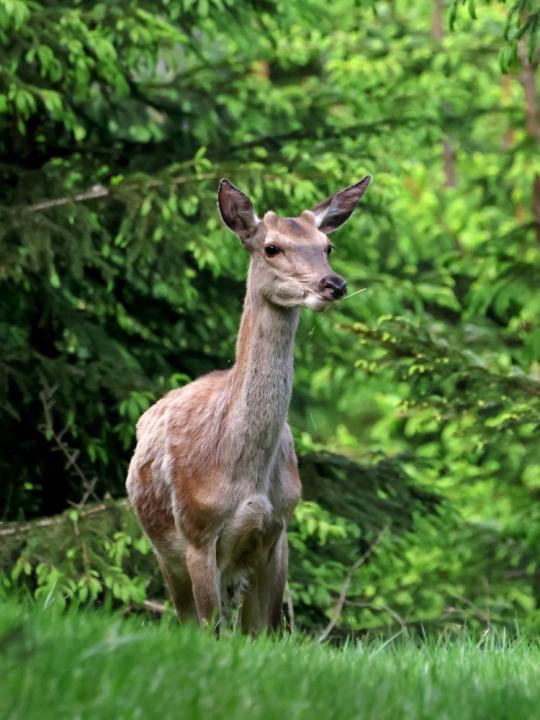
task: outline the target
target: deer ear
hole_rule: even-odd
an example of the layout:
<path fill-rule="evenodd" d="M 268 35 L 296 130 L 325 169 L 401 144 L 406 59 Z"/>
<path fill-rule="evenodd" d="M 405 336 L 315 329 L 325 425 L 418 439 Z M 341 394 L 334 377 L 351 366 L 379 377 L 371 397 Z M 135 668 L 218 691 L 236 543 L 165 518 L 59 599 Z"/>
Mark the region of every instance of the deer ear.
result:
<path fill-rule="evenodd" d="M 217 203 L 221 217 L 226 226 L 240 238 L 244 244 L 260 222 L 248 197 L 239 190 L 226 179 L 221 179 L 219 186 Z"/>
<path fill-rule="evenodd" d="M 357 183 L 342 190 L 318 204 L 310 211 L 314 214 L 317 227 L 325 234 L 329 234 L 339 228 L 342 224 L 346 222 L 353 212 L 361 197 L 367 189 L 372 177 L 368 175 Z"/>

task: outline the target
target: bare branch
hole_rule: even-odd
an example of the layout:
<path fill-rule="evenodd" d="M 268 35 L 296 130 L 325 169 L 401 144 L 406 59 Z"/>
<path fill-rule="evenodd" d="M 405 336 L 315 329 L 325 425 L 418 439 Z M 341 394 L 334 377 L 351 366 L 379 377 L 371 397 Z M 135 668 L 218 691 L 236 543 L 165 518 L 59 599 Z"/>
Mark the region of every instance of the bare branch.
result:
<path fill-rule="evenodd" d="M 66 518 L 63 514 L 50 517 L 44 518 L 22 523 L 10 523 L 5 526 L 0 526 L 0 537 L 5 537 L 21 535 L 36 528 L 45 528 L 65 524 Z M 103 512 L 110 511 L 110 506 L 101 503 L 92 507 L 88 507 L 80 513 L 80 518 L 85 518 Z M 128 508 L 127 500 L 116 501 Z"/>
<path fill-rule="evenodd" d="M 71 196 L 62 197 L 43 201 L 30 206 L 26 210 L 33 213 L 47 210 L 56 207 L 72 203 L 79 203 L 98 198 L 107 197 L 110 193 L 111 190 L 101 185 L 96 185 L 88 191 Z"/>
<path fill-rule="evenodd" d="M 42 212 L 57 207 L 75 203 L 81 203 L 110 196 L 114 192 L 114 188 L 96 185 L 88 191 L 71 196 L 65 196 L 40 202 L 22 209 L 25 212 L 33 213 Z M 144 187 L 149 189 L 166 186 L 176 186 L 185 184 L 189 182 L 210 179 L 216 179 L 221 177 L 221 173 L 201 173 L 184 176 L 179 176 L 168 180 L 156 179 L 148 181 Z"/>
<path fill-rule="evenodd" d="M 343 584 L 341 592 L 336 602 L 330 621 L 324 629 L 318 638 L 318 642 L 323 642 L 328 636 L 335 626 L 342 612 L 346 597 L 349 588 L 355 571 L 364 564 L 378 546 L 387 530 L 385 526 L 380 532 L 374 541 L 362 556 L 356 560 L 351 567 Z"/>
<path fill-rule="evenodd" d="M 377 611 L 383 611 L 389 614 L 402 628 L 406 628 L 406 623 L 405 619 L 400 616 L 397 612 L 387 605 L 383 603 L 383 604 L 378 605 L 371 603 L 359 601 L 350 602 L 345 599 L 345 604 L 353 606 L 357 608 L 366 608 L 371 609 Z"/>
<path fill-rule="evenodd" d="M 97 476 L 88 478 L 78 463 L 79 451 L 70 447 L 63 439 L 63 437 L 68 428 L 65 428 L 59 432 L 55 430 L 52 417 L 52 409 L 54 405 L 53 397 L 56 391 L 58 386 L 48 387 L 44 386 L 44 389 L 38 394 L 42 403 L 44 414 L 44 424 L 41 428 L 46 436 L 52 438 L 56 444 L 56 450 L 60 451 L 66 459 L 65 469 L 70 470 L 78 477 L 84 489 L 83 495 L 76 507 L 81 508 L 87 501 L 91 497 L 99 503 L 100 499 L 94 491 L 97 480 Z"/>
<path fill-rule="evenodd" d="M 168 611 L 168 609 L 163 603 L 148 599 L 142 602 L 144 608 L 157 614 L 161 615 Z"/>

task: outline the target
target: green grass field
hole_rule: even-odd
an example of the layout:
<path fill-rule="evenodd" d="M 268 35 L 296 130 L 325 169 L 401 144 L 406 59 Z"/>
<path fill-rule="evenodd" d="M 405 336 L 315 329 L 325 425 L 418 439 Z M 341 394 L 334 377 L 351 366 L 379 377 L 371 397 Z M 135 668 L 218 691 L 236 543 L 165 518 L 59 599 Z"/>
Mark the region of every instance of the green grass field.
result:
<path fill-rule="evenodd" d="M 30 609 L 8 603 L 0 606 L 0 717 L 11 720 L 59 718 L 80 719 L 182 718 L 207 720 L 244 718 L 269 720 L 349 718 L 392 719 L 527 719 L 540 717 L 540 645 L 516 641 L 504 643 L 486 638 L 481 646 L 464 639 L 445 643 L 426 640 L 418 646 L 411 639 L 397 638 L 390 642 L 334 649 L 305 640 L 223 638 L 218 641 L 194 627 L 181 628 L 168 620 L 156 625 L 137 618 L 123 619 L 100 613 L 72 611 L 62 615 L 52 610 Z"/>

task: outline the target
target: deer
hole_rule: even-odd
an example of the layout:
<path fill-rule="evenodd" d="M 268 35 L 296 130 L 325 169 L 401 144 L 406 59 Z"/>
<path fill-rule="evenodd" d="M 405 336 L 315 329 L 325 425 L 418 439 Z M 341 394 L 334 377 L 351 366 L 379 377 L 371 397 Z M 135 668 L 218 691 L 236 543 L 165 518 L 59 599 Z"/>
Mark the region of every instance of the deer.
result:
<path fill-rule="evenodd" d="M 191 620 L 218 631 L 228 597 L 238 597 L 238 623 L 243 633 L 275 632 L 280 628 L 288 568 L 287 529 L 301 495 L 301 483 L 291 431 L 287 421 L 293 381 L 293 347 L 301 307 L 323 312 L 346 295 L 346 280 L 331 270 L 328 259 L 332 248 L 328 237 L 350 217 L 371 180 L 369 175 L 294 217 L 281 217 L 269 210 L 260 220 L 250 199 L 225 178 L 219 184 L 217 203 L 223 224 L 234 233 L 250 256 L 244 304 L 236 344 L 235 362 L 229 369 L 216 370 L 164 395 L 139 418 L 136 429 L 136 446 L 129 467 L 126 484 L 129 501 L 151 543 L 180 621 Z"/>

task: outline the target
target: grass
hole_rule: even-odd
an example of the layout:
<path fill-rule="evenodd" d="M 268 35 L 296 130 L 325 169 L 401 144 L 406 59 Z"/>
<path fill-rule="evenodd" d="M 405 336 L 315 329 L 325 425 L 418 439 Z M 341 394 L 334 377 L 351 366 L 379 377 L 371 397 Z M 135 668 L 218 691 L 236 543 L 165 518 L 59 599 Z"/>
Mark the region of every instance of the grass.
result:
<path fill-rule="evenodd" d="M 255 641 L 239 637 L 217 640 L 194 627 L 180 627 L 168 621 L 155 624 L 136 618 L 127 619 L 89 611 L 59 612 L 7 603 L 0 607 L 0 717 L 12 720 L 97 718 L 104 720 L 169 718 L 234 720 L 241 718 L 272 720 L 389 719 L 470 720 L 540 718 L 540 645 L 521 642 L 498 642 L 487 639 L 480 647 L 467 638 L 445 643 L 427 640 L 419 646 L 400 637 L 391 642 L 334 649 L 308 641 L 262 638 Z"/>

